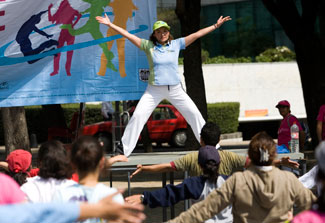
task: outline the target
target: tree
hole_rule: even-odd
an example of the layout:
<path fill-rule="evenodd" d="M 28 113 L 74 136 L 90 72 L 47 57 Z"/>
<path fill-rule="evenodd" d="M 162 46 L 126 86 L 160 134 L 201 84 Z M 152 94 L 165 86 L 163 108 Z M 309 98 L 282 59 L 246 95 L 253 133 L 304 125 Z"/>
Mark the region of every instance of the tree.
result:
<path fill-rule="evenodd" d="M 47 105 L 42 105 L 42 117 L 44 124 L 47 128 L 54 127 L 67 128 L 66 121 L 63 110 L 61 104 L 51 104 Z"/>
<path fill-rule="evenodd" d="M 184 58 L 184 74 L 187 92 L 196 105 L 200 111 L 205 120 L 207 120 L 207 106 L 206 99 L 204 82 L 202 69 L 201 50 L 201 43 L 200 39 L 198 39 L 188 47 L 185 50 L 183 54 Z M 177 0 L 176 9 L 176 14 L 180 20 L 181 28 L 181 35 L 186 36 L 200 29 L 200 20 L 201 0 Z M 198 144 L 195 139 L 192 129 L 188 128 L 188 139 L 186 143 L 186 147 L 192 149 L 198 149 Z"/>
<path fill-rule="evenodd" d="M 313 145 L 315 146 L 317 142 L 316 129 L 316 118 L 319 108 L 323 102 L 321 98 L 325 88 L 325 22 L 325 1 L 321 0 L 301 0 L 297 3 L 301 3 L 302 13 L 299 13 L 296 5 L 296 1 L 290 0 L 263 0 L 264 5 L 279 22 L 283 28 L 289 39 L 293 42 L 296 54 L 296 58 L 300 74 L 303 92 L 307 115 L 307 119 L 313 141 Z"/>
<path fill-rule="evenodd" d="M 2 112 L 3 125 L 4 131 L 4 138 L 5 142 L 6 154 L 7 155 L 11 152 L 16 149 L 23 149 L 31 152 L 30 147 L 28 133 L 24 107 L 3 107 L 5 108 L 1 108 Z"/>

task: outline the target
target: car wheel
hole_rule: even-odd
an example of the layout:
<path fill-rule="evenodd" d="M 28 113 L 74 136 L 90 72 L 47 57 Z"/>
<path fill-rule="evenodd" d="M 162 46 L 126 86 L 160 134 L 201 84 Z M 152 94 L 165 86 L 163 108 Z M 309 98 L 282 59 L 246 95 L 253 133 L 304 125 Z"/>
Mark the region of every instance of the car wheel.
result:
<path fill-rule="evenodd" d="M 184 147 L 185 145 L 185 143 L 187 139 L 186 130 L 178 130 L 174 132 L 172 138 L 172 145 L 178 147 Z"/>
<path fill-rule="evenodd" d="M 107 153 L 111 153 L 113 151 L 112 148 L 113 148 L 112 143 L 112 138 L 111 134 L 110 134 L 103 132 L 102 133 L 98 133 L 96 136 L 99 142 L 103 147 L 105 152 Z"/>

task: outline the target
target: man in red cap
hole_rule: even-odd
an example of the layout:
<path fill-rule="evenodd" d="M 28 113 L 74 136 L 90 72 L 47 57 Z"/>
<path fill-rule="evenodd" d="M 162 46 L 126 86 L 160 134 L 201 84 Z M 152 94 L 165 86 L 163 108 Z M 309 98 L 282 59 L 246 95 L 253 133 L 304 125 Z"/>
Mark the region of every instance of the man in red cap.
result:
<path fill-rule="evenodd" d="M 305 140 L 305 133 L 300 124 L 298 119 L 293 115 L 291 113 L 290 107 L 290 103 L 286 100 L 281 100 L 283 101 L 279 101 L 275 108 L 278 108 L 280 114 L 283 118 L 283 119 L 278 130 L 278 153 L 283 153 L 292 151 L 290 147 L 289 149 L 289 143 L 291 139 L 291 134 L 290 127 L 295 123 L 299 128 L 299 144 L 300 150 L 302 150 L 304 146 Z"/>

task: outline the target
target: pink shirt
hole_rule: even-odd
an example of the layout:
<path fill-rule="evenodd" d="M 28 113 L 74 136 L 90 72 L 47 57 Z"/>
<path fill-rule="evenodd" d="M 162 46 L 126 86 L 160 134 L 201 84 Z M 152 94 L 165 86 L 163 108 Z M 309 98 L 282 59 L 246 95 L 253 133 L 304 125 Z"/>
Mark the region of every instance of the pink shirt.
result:
<path fill-rule="evenodd" d="M 322 140 L 325 140 L 325 105 L 322 105 L 320 108 L 317 118 L 318 121 L 322 121 Z"/>
<path fill-rule="evenodd" d="M 10 204 L 23 202 L 25 199 L 25 195 L 20 189 L 19 185 L 10 177 L 4 174 L 0 173 L 0 205 L 5 204 Z"/>
<path fill-rule="evenodd" d="M 292 223 L 324 223 L 325 221 L 325 213 L 321 213 L 317 211 L 309 210 L 311 211 L 305 211 L 301 213 L 294 217 Z"/>
<path fill-rule="evenodd" d="M 280 146 L 284 144 L 285 145 L 289 148 L 288 144 L 291 139 L 290 127 L 291 127 L 295 121 L 299 128 L 299 131 L 303 131 L 303 130 L 300 124 L 298 119 L 294 116 L 290 114 L 291 115 L 286 116 L 281 122 L 280 126 L 278 130 L 278 145 Z M 289 118 L 289 122 L 290 126 L 288 124 L 288 116 Z"/>

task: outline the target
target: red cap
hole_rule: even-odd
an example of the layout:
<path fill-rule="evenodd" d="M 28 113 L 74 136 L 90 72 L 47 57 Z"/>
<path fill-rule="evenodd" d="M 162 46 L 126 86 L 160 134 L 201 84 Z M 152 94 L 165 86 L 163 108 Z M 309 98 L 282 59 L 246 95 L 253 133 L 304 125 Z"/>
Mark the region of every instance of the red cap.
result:
<path fill-rule="evenodd" d="M 30 166 L 31 164 L 32 156 L 30 152 L 20 149 L 16 150 L 15 150 L 8 155 L 7 158 L 8 167 L 11 172 L 16 172 L 14 173 L 22 172 L 26 172 Z"/>
<path fill-rule="evenodd" d="M 277 109 L 279 106 L 286 106 L 290 108 L 290 103 L 286 100 L 282 100 L 281 102 L 280 100 L 276 106 Z"/>

